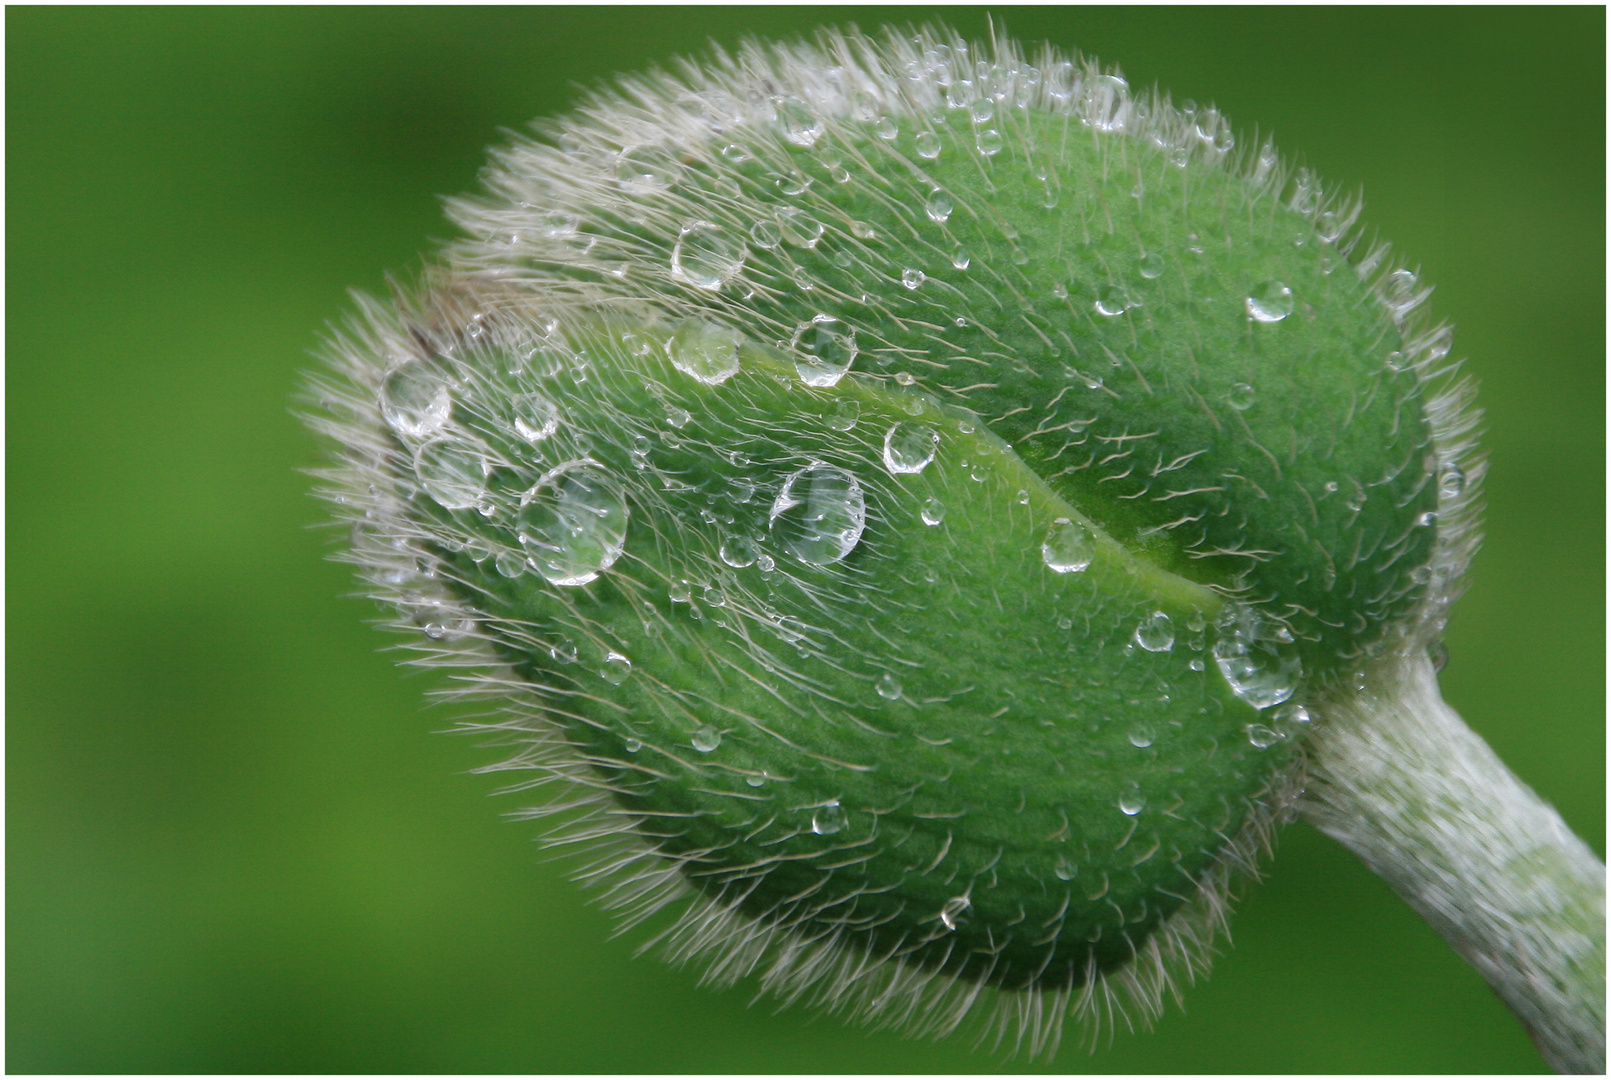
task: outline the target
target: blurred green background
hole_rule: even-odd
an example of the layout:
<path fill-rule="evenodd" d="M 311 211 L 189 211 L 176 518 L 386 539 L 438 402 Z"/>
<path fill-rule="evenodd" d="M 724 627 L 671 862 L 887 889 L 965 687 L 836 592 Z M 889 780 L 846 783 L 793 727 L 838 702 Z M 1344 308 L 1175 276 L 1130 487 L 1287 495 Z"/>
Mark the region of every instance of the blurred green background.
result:
<path fill-rule="evenodd" d="M 472 187 L 489 142 L 575 100 L 579 86 L 746 34 L 798 35 L 823 22 L 908 22 L 918 9 L 7 9 L 7 811 L 7 1061 L 9 1071 L 984 1071 L 1022 1066 L 953 1042 L 921 1045 L 695 987 L 694 976 L 642 958 L 532 844 L 532 825 L 500 823 L 490 780 L 461 775 L 488 753 L 439 734 L 450 714 L 421 707 L 430 678 L 397 671 L 343 567 L 324 561 L 334 538 L 299 471 L 320 457 L 289 405 L 325 324 L 344 312 L 348 287 L 375 289 L 449 234 L 437 198 Z M 1492 462 L 1488 540 L 1448 637 L 1447 697 L 1598 851 L 1604 851 L 1605 10 L 996 9 L 1010 33 L 1092 52 L 1130 76 L 1224 108 L 1245 137 L 1255 123 L 1329 179 L 1364 186 L 1368 220 L 1422 268 L 1482 390 Z M 1478 977 L 1349 854 L 1297 825 L 1235 921 L 1236 945 L 1149 1037 L 1124 1035 L 1094 1056 L 1068 1044 L 1054 1065 L 1063 1072 L 1540 1071 L 1540 1058 Z M 984 11 L 945 9 L 963 32 L 985 33 Z"/>

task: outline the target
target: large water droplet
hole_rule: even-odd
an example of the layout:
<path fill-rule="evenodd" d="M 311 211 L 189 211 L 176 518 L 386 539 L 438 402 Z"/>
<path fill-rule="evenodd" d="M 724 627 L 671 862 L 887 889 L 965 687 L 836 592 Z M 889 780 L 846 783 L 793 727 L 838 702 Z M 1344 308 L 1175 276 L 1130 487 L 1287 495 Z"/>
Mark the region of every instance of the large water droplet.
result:
<path fill-rule="evenodd" d="M 941 922 L 948 931 L 955 931 L 958 927 L 962 918 L 971 906 L 971 900 L 963 895 L 946 900 L 939 913 L 939 918 Z"/>
<path fill-rule="evenodd" d="M 843 321 L 827 314 L 819 314 L 810 321 L 798 327 L 791 342 L 796 352 L 796 369 L 803 382 L 814 387 L 831 387 L 840 380 L 855 360 L 857 353 L 855 329 Z"/>
<path fill-rule="evenodd" d="M 381 385 L 380 402 L 383 415 L 388 424 L 401 436 L 416 438 L 427 437 L 442 427 L 448 419 L 452 408 L 451 391 L 445 379 L 423 362 L 415 360 L 403 363 L 387 374 Z"/>
<path fill-rule="evenodd" d="M 883 443 L 883 460 L 887 469 L 893 474 L 918 474 L 934 460 L 940 436 L 937 430 L 927 424 L 895 423 L 886 433 Z"/>
<path fill-rule="evenodd" d="M 703 753 L 711 753 L 720 746 L 722 739 L 721 731 L 709 726 L 702 726 L 693 733 L 690 740 L 692 747 L 697 751 Z"/>
<path fill-rule="evenodd" d="M 1174 627 L 1170 616 L 1161 611 L 1156 611 L 1141 621 L 1134 632 L 1134 639 L 1137 645 L 1150 652 L 1163 652 L 1171 650 L 1175 639 Z"/>
<path fill-rule="evenodd" d="M 1294 309 L 1293 291 L 1282 281 L 1271 279 L 1259 284 L 1246 299 L 1246 310 L 1250 317 L 1261 323 L 1276 323 L 1288 317 Z"/>
<path fill-rule="evenodd" d="M 601 466 L 586 459 L 569 462 L 550 471 L 524 496 L 515 520 L 518 536 L 529 560 L 546 580 L 555 585 L 574 586 L 592 581 L 619 558 L 624 548 L 629 512 L 622 490 Z"/>
<path fill-rule="evenodd" d="M 857 546 L 865 527 L 866 509 L 861 485 L 851 473 L 832 465 L 816 463 L 792 474 L 786 479 L 770 511 L 769 526 L 773 535 L 784 548 L 802 562 L 811 565 L 828 565 L 842 560 Z"/>
<path fill-rule="evenodd" d="M 667 344 L 667 350 L 673 366 L 705 385 L 718 385 L 737 373 L 740 367 L 738 350 L 743 338 L 737 331 L 717 323 L 698 320 L 686 324 L 680 328 Z"/>
<path fill-rule="evenodd" d="M 544 441 L 556 432 L 560 424 L 561 416 L 558 405 L 541 393 L 534 392 L 516 396 L 512 401 L 513 421 L 516 432 L 523 439 L 533 444 Z"/>
<path fill-rule="evenodd" d="M 811 825 L 813 833 L 820 835 L 832 835 L 842 831 L 846 824 L 846 814 L 838 802 L 834 800 L 817 809 L 813 815 Z"/>
<path fill-rule="evenodd" d="M 1286 701 L 1295 691 L 1302 674 L 1301 662 L 1296 653 L 1286 646 L 1291 636 L 1283 627 L 1267 623 L 1253 608 L 1232 604 L 1226 606 L 1218 621 L 1219 637 L 1212 650 L 1218 668 L 1234 693 L 1256 709 L 1265 709 Z"/>
<path fill-rule="evenodd" d="M 449 510 L 467 509 L 476 506 L 485 496 L 485 485 L 490 466 L 484 450 L 466 439 L 447 438 L 428 442 L 419 447 L 414 457 L 414 469 L 422 487 L 435 502 Z"/>
<path fill-rule="evenodd" d="M 717 290 L 739 273 L 747 256 L 747 247 L 744 241 L 716 225 L 706 221 L 696 221 L 684 227 L 672 249 L 670 261 L 673 276 L 700 289 Z"/>
<path fill-rule="evenodd" d="M 1047 567 L 1058 573 L 1083 572 L 1090 564 L 1094 556 L 1095 548 L 1090 532 L 1082 523 L 1066 518 L 1058 518 L 1051 526 L 1042 545 L 1042 557 Z"/>

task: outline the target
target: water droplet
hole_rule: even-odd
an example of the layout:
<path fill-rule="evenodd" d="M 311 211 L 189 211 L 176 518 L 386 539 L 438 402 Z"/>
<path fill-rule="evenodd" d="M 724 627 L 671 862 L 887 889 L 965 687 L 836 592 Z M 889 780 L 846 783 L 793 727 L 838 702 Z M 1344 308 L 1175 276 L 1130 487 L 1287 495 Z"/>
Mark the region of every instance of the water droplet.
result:
<path fill-rule="evenodd" d="M 976 133 L 976 147 L 979 153 L 987 157 L 993 156 L 1001 151 L 1004 145 L 1004 141 L 1000 132 L 993 128 L 986 128 Z"/>
<path fill-rule="evenodd" d="M 1077 874 L 1077 866 L 1065 855 L 1059 855 L 1053 866 L 1054 875 L 1061 881 L 1072 881 Z"/>
<path fill-rule="evenodd" d="M 500 551 L 494 556 L 494 567 L 499 574 L 507 578 L 516 578 L 525 572 L 526 567 L 525 560 L 512 552 Z"/>
<path fill-rule="evenodd" d="M 685 579 L 672 582 L 668 590 L 668 597 L 672 603 L 690 603 L 692 594 L 690 583 Z"/>
<path fill-rule="evenodd" d="M 535 444 L 544 441 L 557 431 L 561 418 L 559 406 L 541 393 L 532 392 L 515 397 L 512 402 L 514 427 L 520 437 L 530 443 Z"/>
<path fill-rule="evenodd" d="M 1128 740 L 1135 748 L 1146 748 L 1152 746 L 1155 739 L 1155 733 L 1152 727 L 1142 724 L 1132 728 L 1128 734 Z"/>
<path fill-rule="evenodd" d="M 686 426 L 692 418 L 688 411 L 679 407 L 669 407 L 667 411 L 667 421 L 673 428 L 680 429 Z M 674 448 L 678 445 L 663 437 L 669 447 Z"/>
<path fill-rule="evenodd" d="M 1293 291 L 1282 281 L 1271 279 L 1259 284 L 1246 299 L 1246 309 L 1249 316 L 1260 323 L 1276 323 L 1288 317 L 1294 309 Z"/>
<path fill-rule="evenodd" d="M 938 526 L 944 519 L 946 511 L 944 505 L 937 499 L 931 497 L 924 502 L 920 514 L 921 519 L 926 526 Z"/>
<path fill-rule="evenodd" d="M 911 291 L 920 287 L 927 279 L 925 272 L 920 269 L 908 268 L 902 271 L 901 280 L 902 285 Z"/>
<path fill-rule="evenodd" d="M 892 701 L 897 700 L 901 697 L 902 691 L 901 683 L 891 674 L 885 672 L 876 682 L 875 688 L 879 697 Z"/>
<path fill-rule="evenodd" d="M 824 132 L 824 123 L 806 103 L 795 96 L 779 99 L 776 106 L 776 113 L 784 138 L 794 145 L 806 148 L 813 146 Z"/>
<path fill-rule="evenodd" d="M 860 410 L 859 404 L 856 400 L 848 398 L 838 403 L 833 413 L 829 414 L 827 418 L 827 425 L 833 430 L 847 432 L 854 429 L 858 421 Z"/>
<path fill-rule="evenodd" d="M 771 250 L 776 248 L 782 240 L 781 233 L 776 224 L 771 221 L 758 221 L 750 228 L 750 237 L 755 246 L 764 250 Z"/>
<path fill-rule="evenodd" d="M 809 322 L 801 325 L 794 334 L 792 344 L 796 352 L 796 369 L 802 381 L 808 385 L 818 387 L 831 387 L 839 381 L 855 360 L 857 353 L 855 330 L 843 321 L 827 314 L 818 314 Z"/>
<path fill-rule="evenodd" d="M 745 568 L 755 563 L 760 553 L 759 545 L 754 539 L 746 536 L 730 536 L 722 543 L 719 550 L 719 556 L 727 566 L 735 568 Z"/>
<path fill-rule="evenodd" d="M 635 754 L 641 751 L 643 745 L 642 741 L 635 738 L 627 738 L 623 740 L 623 749 L 628 753 Z"/>
<path fill-rule="evenodd" d="M 414 455 L 414 469 L 422 487 L 431 498 L 444 508 L 451 510 L 468 509 L 477 505 L 485 496 L 485 485 L 490 466 L 484 451 L 469 440 L 448 438 L 431 441 L 421 445 Z"/>
<path fill-rule="evenodd" d="M 813 833 L 824 836 L 839 833 L 846 826 L 846 816 L 838 801 L 834 800 L 817 809 L 813 815 L 811 825 Z"/>
<path fill-rule="evenodd" d="M 769 528 L 780 544 L 800 561 L 809 565 L 828 565 L 844 559 L 858 544 L 865 528 L 866 506 L 860 483 L 848 471 L 823 463 L 816 463 L 792 474 L 785 481 L 770 511 Z"/>
<path fill-rule="evenodd" d="M 951 257 L 952 266 L 959 270 L 967 270 L 971 261 L 971 256 L 966 247 L 958 244 Z"/>
<path fill-rule="evenodd" d="M 1252 407 L 1256 401 L 1256 393 L 1253 387 L 1246 383 L 1234 383 L 1225 395 L 1225 401 L 1238 411 L 1244 411 Z"/>
<path fill-rule="evenodd" d="M 1090 532 L 1082 523 L 1066 518 L 1058 518 L 1051 526 L 1042 545 L 1042 557 L 1047 567 L 1058 573 L 1083 572 L 1090 564 L 1094 555 L 1094 545 Z"/>
<path fill-rule="evenodd" d="M 730 235 L 721 227 L 706 221 L 696 221 L 684 227 L 673 247 L 670 258 L 671 269 L 674 277 L 700 289 L 718 290 L 740 272 L 748 253 L 745 241 Z"/>
<path fill-rule="evenodd" d="M 1154 251 L 1142 256 L 1139 262 L 1139 272 L 1142 277 L 1150 280 L 1159 278 L 1164 273 L 1165 262 L 1162 256 Z"/>
<path fill-rule="evenodd" d="M 955 897 L 946 901 L 939 913 L 939 919 L 948 931 L 954 931 L 958 928 L 961 918 L 971 906 L 971 900 L 966 897 Z"/>
<path fill-rule="evenodd" d="M 706 585 L 702 592 L 702 597 L 707 604 L 715 608 L 725 607 L 727 602 L 726 593 L 717 585 Z"/>
<path fill-rule="evenodd" d="M 922 472 L 935 458 L 940 435 L 932 426 L 901 422 L 893 425 L 886 433 L 883 443 L 883 462 L 891 474 L 914 474 Z"/>
<path fill-rule="evenodd" d="M 988 98 L 980 98 L 972 103 L 970 107 L 970 114 L 973 122 L 980 124 L 988 123 L 994 116 L 994 102 Z"/>
<path fill-rule="evenodd" d="M 1115 285 L 1106 285 L 1099 288 L 1098 297 L 1094 305 L 1096 311 L 1103 316 L 1114 317 L 1123 314 L 1131 305 L 1131 300 L 1123 288 Z"/>
<path fill-rule="evenodd" d="M 920 157 L 931 160 L 938 158 L 941 152 L 942 146 L 940 137 L 932 131 L 924 131 L 917 134 L 914 141 L 916 152 Z"/>
<path fill-rule="evenodd" d="M 579 650 L 575 642 L 567 637 L 550 647 L 549 652 L 552 660 L 560 664 L 567 665 L 577 662 L 579 655 Z"/>
<path fill-rule="evenodd" d="M 765 785 L 766 777 L 761 775 L 749 775 L 745 777 L 745 785 L 755 788 L 759 788 Z"/>
<path fill-rule="evenodd" d="M 1466 483 L 1466 476 L 1463 470 L 1456 462 L 1448 461 L 1441 466 L 1438 481 L 1438 490 L 1440 498 L 1447 500 L 1457 498 L 1463 493 Z"/>
<path fill-rule="evenodd" d="M 697 751 L 703 753 L 711 753 L 720 746 L 723 734 L 713 727 L 703 725 L 693 733 L 690 740 L 692 747 Z"/>
<path fill-rule="evenodd" d="M 1128 816 L 1136 816 L 1145 808 L 1147 801 L 1145 795 L 1141 792 L 1138 784 L 1132 781 L 1121 795 L 1118 801 L 1118 806 L 1122 813 Z"/>
<path fill-rule="evenodd" d="M 886 141 L 892 141 L 898 137 L 898 127 L 895 121 L 887 116 L 881 116 L 875 127 L 876 135 Z"/>
<path fill-rule="evenodd" d="M 1175 638 L 1174 628 L 1170 616 L 1161 611 L 1156 611 L 1141 621 L 1134 632 L 1134 639 L 1137 645 L 1150 652 L 1166 652 L 1172 649 Z"/>
<path fill-rule="evenodd" d="M 1312 715 L 1303 705 L 1296 703 L 1289 703 L 1274 713 L 1274 718 L 1279 730 L 1288 735 L 1300 730 L 1302 725 L 1308 725 L 1312 720 Z"/>
<path fill-rule="evenodd" d="M 448 419 L 452 408 L 451 392 L 445 380 L 422 361 L 407 361 L 386 374 L 381 386 L 380 401 L 384 419 L 399 435 L 415 438 L 427 437 L 442 427 Z"/>
<path fill-rule="evenodd" d="M 613 685 L 622 685 L 630 675 L 632 670 L 632 663 L 625 655 L 612 651 L 607 654 L 603 667 L 599 671 L 600 676 L 607 682 Z"/>
<path fill-rule="evenodd" d="M 925 205 L 925 212 L 930 219 L 937 223 L 945 223 L 953 211 L 953 203 L 951 197 L 941 190 L 935 190 L 929 197 Z"/>
<path fill-rule="evenodd" d="M 667 350 L 673 366 L 703 384 L 718 385 L 737 373 L 740 367 L 738 350 L 743 338 L 737 331 L 717 323 L 700 320 L 687 323 L 679 329 L 667 344 Z"/>
<path fill-rule="evenodd" d="M 1265 709 L 1285 702 L 1294 693 L 1302 673 L 1301 662 L 1295 653 L 1283 647 L 1283 627 L 1269 625 L 1253 608 L 1232 604 L 1226 606 L 1218 621 L 1219 637 L 1212 650 L 1218 668 L 1234 693 L 1256 709 Z"/>
<path fill-rule="evenodd" d="M 617 158 L 614 171 L 617 184 L 626 193 L 638 195 L 655 195 L 669 190 L 681 177 L 682 169 L 672 148 L 661 145 L 641 145 L 624 150 Z"/>
<path fill-rule="evenodd" d="M 615 563 L 624 549 L 629 513 L 623 492 L 600 466 L 586 459 L 566 463 L 549 472 L 523 497 L 515 522 L 520 543 L 538 572 L 552 584 L 568 587 L 588 583 Z"/>
<path fill-rule="evenodd" d="M 1247 726 L 1245 730 L 1249 741 L 1255 748 L 1264 749 L 1283 740 L 1284 736 L 1279 732 L 1265 725 L 1254 723 Z"/>
<path fill-rule="evenodd" d="M 777 217 L 782 238 L 791 244 L 813 250 L 824 234 L 825 228 L 823 223 L 803 210 L 795 207 L 786 207 L 777 211 Z"/>

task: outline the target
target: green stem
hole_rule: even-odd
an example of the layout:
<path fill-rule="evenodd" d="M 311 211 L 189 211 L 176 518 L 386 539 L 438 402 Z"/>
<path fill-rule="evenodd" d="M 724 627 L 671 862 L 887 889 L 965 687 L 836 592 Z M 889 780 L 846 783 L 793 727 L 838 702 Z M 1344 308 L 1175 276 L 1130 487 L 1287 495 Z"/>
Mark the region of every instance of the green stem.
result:
<path fill-rule="evenodd" d="M 1301 807 L 1308 820 L 1355 852 L 1468 960 L 1523 1022 L 1551 1068 L 1568 1073 L 1605 1073 L 1605 866 L 1548 805 L 1510 771 L 1486 743 L 1442 700 L 1433 668 L 1422 649 L 1394 657 L 1366 674 L 1357 691 L 1324 703 L 1311 752 L 1311 781 Z"/>

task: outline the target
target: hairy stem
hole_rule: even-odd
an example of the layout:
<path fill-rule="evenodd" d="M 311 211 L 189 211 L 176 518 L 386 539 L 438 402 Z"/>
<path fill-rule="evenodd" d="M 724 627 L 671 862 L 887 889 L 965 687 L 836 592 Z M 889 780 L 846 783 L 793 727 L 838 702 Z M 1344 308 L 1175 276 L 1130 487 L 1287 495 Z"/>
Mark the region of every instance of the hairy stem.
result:
<path fill-rule="evenodd" d="M 1421 649 L 1395 657 L 1368 673 L 1360 691 L 1325 702 L 1312 746 L 1311 782 L 1301 808 L 1310 822 L 1354 851 L 1468 960 L 1521 1019 L 1551 1067 L 1569 1073 L 1605 1073 L 1605 866 L 1554 810 L 1511 772 L 1485 742 L 1442 699 L 1432 665 Z"/>

